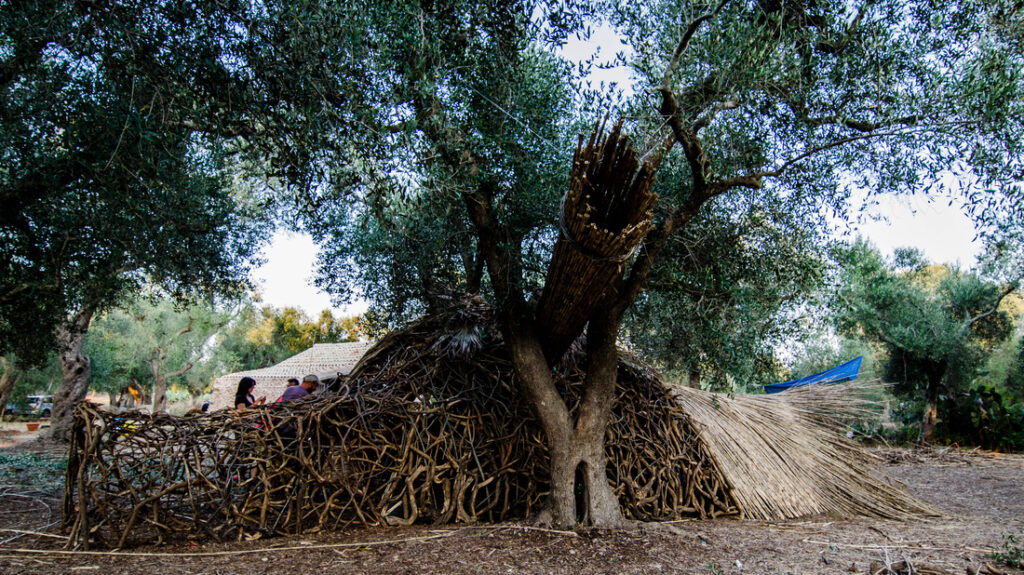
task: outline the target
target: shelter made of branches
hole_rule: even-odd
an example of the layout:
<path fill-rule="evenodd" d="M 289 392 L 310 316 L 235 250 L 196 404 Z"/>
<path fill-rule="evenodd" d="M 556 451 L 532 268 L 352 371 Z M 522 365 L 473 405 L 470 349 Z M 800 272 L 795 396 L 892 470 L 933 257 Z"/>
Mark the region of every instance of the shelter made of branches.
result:
<path fill-rule="evenodd" d="M 509 360 L 486 307 L 470 304 L 453 313 L 431 317 L 384 338 L 359 363 L 341 393 L 243 411 L 229 410 L 187 417 L 137 413 L 115 414 L 84 403 L 77 410 L 64 499 L 64 524 L 73 545 L 127 546 L 185 535 L 223 540 L 258 534 L 291 534 L 360 525 L 497 521 L 527 517 L 541 508 L 548 490 L 548 457 L 542 431 L 518 393 Z M 642 520 L 744 516 L 768 519 L 832 510 L 882 516 L 898 516 L 929 511 L 860 468 L 861 458 L 810 410 L 786 409 L 801 440 L 777 448 L 770 432 L 755 441 L 759 426 L 779 423 L 764 417 L 778 408 L 769 403 L 720 410 L 728 398 L 677 390 L 663 383 L 654 371 L 624 353 L 620 359 L 617 402 L 606 442 L 609 458 L 608 477 L 627 517 Z M 804 490 L 779 490 L 783 498 L 815 493 L 809 504 L 764 503 L 775 490 L 736 480 L 736 474 L 763 464 L 770 474 L 807 465 L 819 472 L 785 480 L 808 483 Z M 570 405 L 579 400 L 582 376 L 571 352 L 558 368 L 559 384 Z M 825 463 L 787 453 L 827 432 Z M 833 489 L 817 487 L 818 482 L 833 483 Z M 712 426 L 700 420 L 722 418 Z M 834 505 L 836 498 L 854 503 Z"/>

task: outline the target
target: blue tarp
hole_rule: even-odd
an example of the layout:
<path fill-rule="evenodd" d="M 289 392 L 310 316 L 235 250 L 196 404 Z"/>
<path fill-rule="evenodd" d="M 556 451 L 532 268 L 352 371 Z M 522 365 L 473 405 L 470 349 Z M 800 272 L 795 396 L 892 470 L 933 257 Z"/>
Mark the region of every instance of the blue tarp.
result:
<path fill-rule="evenodd" d="M 770 394 L 780 392 L 789 389 L 819 383 L 836 383 L 854 380 L 858 375 L 863 356 L 861 356 L 823 372 L 784 382 L 764 385 L 765 392 Z"/>

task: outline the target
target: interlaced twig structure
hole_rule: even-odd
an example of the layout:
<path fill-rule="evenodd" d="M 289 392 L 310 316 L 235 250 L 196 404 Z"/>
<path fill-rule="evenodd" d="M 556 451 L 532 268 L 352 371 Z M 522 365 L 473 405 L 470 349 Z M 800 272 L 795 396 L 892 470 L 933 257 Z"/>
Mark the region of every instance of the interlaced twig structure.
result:
<path fill-rule="evenodd" d="M 542 507 L 548 490 L 548 458 L 543 432 L 519 396 L 509 360 L 486 307 L 470 300 L 455 313 L 426 318 L 404 330 L 390 334 L 364 356 L 341 393 L 243 411 L 229 410 L 187 417 L 109 412 L 87 403 L 77 407 L 64 499 L 64 526 L 72 546 L 124 547 L 183 535 L 221 540 L 275 534 L 293 534 L 361 525 L 495 521 L 524 518 Z M 718 409 L 704 397 L 686 399 L 661 381 L 654 371 L 622 353 L 618 376 L 618 397 L 607 439 L 608 477 L 628 518 L 647 520 L 741 516 L 748 502 L 794 493 L 770 485 L 751 488 L 751 494 L 734 494 L 735 474 L 772 458 L 766 469 L 798 470 L 805 460 L 784 450 L 818 445 L 804 441 L 781 443 L 752 438 L 761 420 L 751 415 L 777 410 L 769 400 L 745 409 Z M 835 507 L 830 500 L 854 492 L 870 498 L 877 481 L 845 464 L 808 477 L 815 482 L 832 482 L 835 489 L 803 506 L 752 504 L 752 516 L 762 519 L 856 507 Z M 888 487 L 877 492 L 882 503 L 864 507 L 868 515 L 889 516 L 922 511 L 910 498 Z M 561 391 L 574 410 L 581 387 L 580 359 L 570 352 L 557 369 Z M 829 438 L 827 458 L 854 461 L 840 442 Z M 800 435 L 833 433 L 816 424 L 800 426 Z M 710 426 L 690 416 L 686 404 L 703 418 L 727 418 Z M 788 418 L 812 421 L 816 415 L 796 411 Z M 718 462 L 711 446 L 729 452 Z M 812 484 L 799 493 L 825 493 Z"/>

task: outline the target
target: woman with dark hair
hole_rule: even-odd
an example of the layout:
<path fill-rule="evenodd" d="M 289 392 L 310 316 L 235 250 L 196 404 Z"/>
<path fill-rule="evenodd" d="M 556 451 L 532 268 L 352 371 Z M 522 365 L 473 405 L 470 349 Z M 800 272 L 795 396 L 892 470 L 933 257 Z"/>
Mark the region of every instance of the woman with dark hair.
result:
<path fill-rule="evenodd" d="M 251 407 L 255 405 L 262 405 L 265 401 L 265 397 L 255 398 L 253 392 L 257 382 L 251 377 L 245 376 L 239 382 L 235 398 L 234 405 L 236 409 L 243 409 Z"/>

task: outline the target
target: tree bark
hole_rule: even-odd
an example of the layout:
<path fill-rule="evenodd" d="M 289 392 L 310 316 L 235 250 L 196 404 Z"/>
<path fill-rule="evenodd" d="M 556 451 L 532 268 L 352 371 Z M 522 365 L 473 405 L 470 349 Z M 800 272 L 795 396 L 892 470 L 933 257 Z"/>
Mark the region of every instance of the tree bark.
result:
<path fill-rule="evenodd" d="M 154 381 L 152 399 L 152 413 L 158 413 L 166 410 L 166 377 L 159 373 L 159 366 L 154 366 L 151 361 L 151 370 L 154 376 Z"/>
<path fill-rule="evenodd" d="M 588 361 L 584 395 L 574 421 L 554 382 L 541 342 L 529 320 L 509 322 L 506 329 L 514 366 L 522 389 L 543 428 L 548 442 L 551 488 L 548 510 L 552 524 L 561 528 L 569 528 L 582 524 L 604 527 L 620 526 L 623 520 L 618 500 L 607 478 L 607 461 L 604 443 L 606 431 L 614 403 L 618 357 L 615 343 L 619 323 L 613 318 L 599 318 L 592 321 L 588 333 Z"/>
<path fill-rule="evenodd" d="M 91 373 L 90 359 L 82 354 L 84 339 L 95 310 L 86 306 L 66 325 L 59 328 L 57 336 L 59 357 L 62 375 L 61 384 L 54 394 L 53 407 L 51 418 L 51 438 L 61 441 L 69 440 L 73 419 L 72 415 L 75 405 L 84 398 L 89 388 Z"/>
<path fill-rule="evenodd" d="M 8 399 L 18 378 L 18 372 L 13 363 L 4 359 L 0 361 L 4 370 L 2 375 L 0 375 L 0 414 L 5 413 Z"/>
<path fill-rule="evenodd" d="M 693 367 L 689 371 L 688 386 L 694 389 L 701 389 L 700 380 L 700 372 L 699 368 Z"/>
<path fill-rule="evenodd" d="M 922 422 L 921 434 L 918 442 L 923 445 L 927 445 L 931 443 L 937 420 L 938 403 L 940 384 L 945 375 L 930 376 L 928 386 L 926 393 L 926 407 Z"/>

